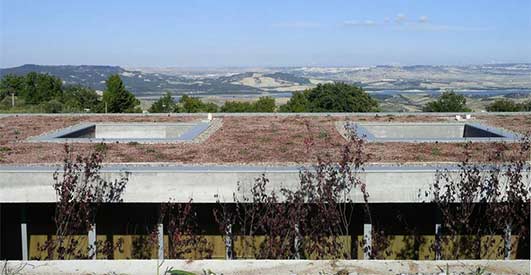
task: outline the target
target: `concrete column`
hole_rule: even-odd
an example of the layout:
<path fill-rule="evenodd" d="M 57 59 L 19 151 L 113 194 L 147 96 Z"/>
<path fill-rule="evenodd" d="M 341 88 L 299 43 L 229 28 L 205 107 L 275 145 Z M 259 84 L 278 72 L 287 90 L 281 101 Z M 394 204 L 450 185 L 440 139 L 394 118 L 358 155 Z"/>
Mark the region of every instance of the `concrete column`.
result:
<path fill-rule="evenodd" d="M 164 236 L 163 225 L 164 224 L 160 223 L 157 225 L 158 239 L 158 259 L 163 260 L 164 258 Z"/>
<path fill-rule="evenodd" d="M 97 249 L 96 244 L 96 223 L 92 224 L 90 230 L 89 228 L 88 237 L 88 255 L 91 259 L 95 260 L 96 258 L 96 253 Z"/>
<path fill-rule="evenodd" d="M 3 259 L 3 255 L 2 240 L 2 205 L 0 202 L 0 260 Z"/>
<path fill-rule="evenodd" d="M 228 260 L 233 259 L 234 255 L 233 254 L 233 243 L 232 228 L 232 224 L 228 224 L 226 227 L 225 232 L 225 248 L 226 253 L 225 258 Z"/>
<path fill-rule="evenodd" d="M 28 252 L 28 242 L 27 225 L 27 221 L 26 210 L 25 206 L 23 206 L 21 212 L 21 242 L 22 260 L 27 260 L 29 259 Z"/>
<path fill-rule="evenodd" d="M 296 259 L 300 259 L 301 257 L 300 253 L 301 239 L 299 227 L 299 223 L 296 223 L 295 226 L 295 231 L 294 246 L 295 254 L 294 258 Z"/>
<path fill-rule="evenodd" d="M 435 242 L 434 246 L 435 250 L 435 260 L 441 260 L 442 256 L 441 249 L 442 251 L 442 239 L 441 241 L 442 233 L 442 226 L 440 223 L 436 223 L 438 224 L 435 224 Z"/>
<path fill-rule="evenodd" d="M 509 224 L 507 224 L 504 230 L 504 259 L 506 260 L 510 260 L 511 254 L 511 233 L 512 235 L 511 225 Z"/>
<path fill-rule="evenodd" d="M 371 259 L 372 249 L 372 224 L 364 224 L 363 226 L 364 250 L 364 259 L 366 260 Z"/>
<path fill-rule="evenodd" d="M 22 255 L 22 260 L 26 261 L 27 259 L 28 261 L 28 242 L 27 229 L 27 225 L 24 221 L 22 224 L 21 222 L 21 237 Z"/>

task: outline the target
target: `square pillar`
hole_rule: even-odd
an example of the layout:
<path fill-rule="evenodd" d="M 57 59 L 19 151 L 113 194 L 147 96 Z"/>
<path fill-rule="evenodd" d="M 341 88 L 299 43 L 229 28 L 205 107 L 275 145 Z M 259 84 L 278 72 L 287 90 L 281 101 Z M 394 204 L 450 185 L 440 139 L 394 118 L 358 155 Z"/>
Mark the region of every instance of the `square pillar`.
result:
<path fill-rule="evenodd" d="M 511 254 L 511 241 L 512 229 L 510 224 L 506 224 L 506 226 L 504 230 L 504 259 L 506 260 L 510 260 Z"/>
<path fill-rule="evenodd" d="M 92 224 L 90 230 L 89 228 L 88 237 L 88 257 L 94 260 L 96 259 L 96 254 L 97 250 L 96 243 L 96 223 Z"/>
<path fill-rule="evenodd" d="M 163 225 L 164 224 L 160 223 L 158 224 L 157 225 L 157 229 L 158 247 L 158 258 L 159 260 L 163 260 L 164 258 L 164 236 Z"/>
<path fill-rule="evenodd" d="M 23 205 L 21 211 L 21 244 L 22 260 L 26 261 L 29 259 L 28 250 L 28 244 L 27 223 L 27 218 L 26 207 L 27 206 Z"/>
<path fill-rule="evenodd" d="M 363 247 L 364 253 L 364 259 L 366 260 L 371 259 L 372 251 L 372 224 L 365 224 L 363 225 L 363 229 L 364 249 Z"/>
<path fill-rule="evenodd" d="M 434 246 L 435 254 L 435 260 L 441 260 L 442 258 L 442 238 L 441 240 L 442 234 L 442 226 L 440 223 L 436 223 L 438 224 L 435 224 L 435 242 Z"/>
<path fill-rule="evenodd" d="M 21 225 L 21 234 L 22 260 L 27 261 L 29 257 L 28 256 L 28 241 L 27 228 L 27 224 L 26 222 L 22 222 Z"/>
<path fill-rule="evenodd" d="M 230 260 L 234 258 L 233 251 L 233 243 L 232 228 L 232 224 L 228 223 L 225 230 L 225 258 L 228 260 Z"/>

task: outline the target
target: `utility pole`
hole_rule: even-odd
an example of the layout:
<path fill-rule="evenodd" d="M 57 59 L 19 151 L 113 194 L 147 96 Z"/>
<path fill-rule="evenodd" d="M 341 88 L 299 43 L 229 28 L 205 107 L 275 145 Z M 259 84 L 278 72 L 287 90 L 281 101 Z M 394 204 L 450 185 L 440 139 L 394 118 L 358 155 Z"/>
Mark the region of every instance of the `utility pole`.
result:
<path fill-rule="evenodd" d="M 16 107 L 15 106 L 15 93 L 13 90 L 11 93 L 11 98 L 12 108 Z"/>

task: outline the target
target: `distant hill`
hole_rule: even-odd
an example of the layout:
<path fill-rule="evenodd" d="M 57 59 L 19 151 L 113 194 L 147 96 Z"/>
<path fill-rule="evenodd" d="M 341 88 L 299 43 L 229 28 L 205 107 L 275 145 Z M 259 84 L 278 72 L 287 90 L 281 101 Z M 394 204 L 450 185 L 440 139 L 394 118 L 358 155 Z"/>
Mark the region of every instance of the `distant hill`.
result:
<path fill-rule="evenodd" d="M 275 92 L 275 87 L 266 90 L 252 85 L 245 85 L 238 82 L 244 78 L 252 76 L 252 72 L 247 73 L 233 74 L 228 76 L 222 75 L 213 77 L 205 76 L 194 76 L 184 72 L 180 75 L 172 74 L 152 73 L 135 70 L 128 70 L 117 66 L 69 65 L 59 65 L 53 66 L 28 64 L 22 66 L 10 68 L 0 69 L 0 76 L 7 74 L 23 75 L 32 72 L 47 73 L 61 78 L 65 84 L 80 84 L 98 90 L 105 90 L 105 80 L 112 74 L 119 74 L 129 90 L 139 97 L 158 97 L 166 91 L 170 91 L 175 95 L 187 94 L 200 96 L 205 95 L 227 95 L 260 94 L 270 92 Z M 284 74 L 278 76 L 285 79 L 291 77 Z M 304 82 L 301 77 L 292 76 L 293 78 Z M 292 85 L 298 85 L 297 82 Z"/>
<path fill-rule="evenodd" d="M 295 67 L 261 68 L 144 68 L 128 69 L 116 66 L 68 65 L 49 66 L 41 65 L 27 65 L 11 68 L 0 69 L 0 75 L 11 74 L 26 74 L 32 71 L 54 75 L 60 78 L 67 84 L 79 84 L 99 90 L 105 90 L 105 80 L 112 74 L 120 74 L 127 88 L 140 98 L 159 98 L 166 90 L 175 95 L 187 94 L 197 96 L 221 95 L 231 97 L 270 95 L 280 94 L 285 96 L 291 92 L 312 88 L 318 83 L 337 81 L 358 85 L 369 91 L 396 90 L 406 90 L 435 91 L 447 89 L 466 90 L 513 90 L 514 93 L 527 95 L 531 89 L 531 64 L 523 63 L 520 64 L 495 64 L 456 66 L 438 66 L 428 65 L 394 66 L 387 65 L 377 66 L 342 67 Z"/>

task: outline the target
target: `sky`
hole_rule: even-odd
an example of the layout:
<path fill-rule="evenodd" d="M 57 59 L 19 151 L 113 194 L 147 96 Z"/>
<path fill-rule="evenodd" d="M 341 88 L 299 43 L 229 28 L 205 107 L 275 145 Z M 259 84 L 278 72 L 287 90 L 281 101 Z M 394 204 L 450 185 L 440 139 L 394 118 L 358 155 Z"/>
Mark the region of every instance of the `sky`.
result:
<path fill-rule="evenodd" d="M 450 65 L 531 62 L 531 0 L 389 0 L 385 1 L 373 0 L 262 0 L 203 0 L 174 1 L 168 0 L 99 0 L 83 1 L 61 0 L 0 0 L 0 67 L 12 67 L 24 64 L 115 65 L 130 67 L 193 67 L 316 66 L 412 65 L 417 64 Z"/>

